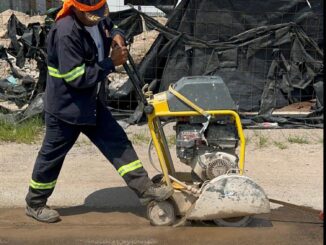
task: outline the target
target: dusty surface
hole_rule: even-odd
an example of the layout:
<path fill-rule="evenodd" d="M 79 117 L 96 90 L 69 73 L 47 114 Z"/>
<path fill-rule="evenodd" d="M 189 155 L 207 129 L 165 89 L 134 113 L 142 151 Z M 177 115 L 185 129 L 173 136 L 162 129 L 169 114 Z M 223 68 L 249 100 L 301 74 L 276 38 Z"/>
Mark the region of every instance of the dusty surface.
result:
<path fill-rule="evenodd" d="M 317 218 L 317 212 L 309 213 L 277 205 L 272 205 L 273 210 L 271 216 L 256 217 L 250 228 L 226 228 L 198 225 L 176 228 L 159 228 L 151 227 L 145 217 L 145 210 L 140 205 L 136 197 L 125 185 L 114 169 L 94 146 L 83 135 L 68 154 L 55 190 L 48 204 L 59 208 L 62 219 L 60 223 L 48 225 L 40 224 L 24 215 L 23 206 L 30 176 L 39 145 L 21 145 L 10 143 L 0 143 L 0 244 L 22 243 L 20 244 L 43 244 L 46 239 L 49 244 L 186 244 L 191 238 L 192 244 L 252 244 L 253 240 L 257 244 L 281 244 L 322 244 L 322 229 Z M 281 130 L 246 130 L 248 145 L 246 151 L 246 174 L 256 180 L 264 189 L 269 197 L 321 210 L 323 206 L 323 130 Z M 136 143 L 135 148 L 149 173 L 152 177 L 156 172 L 149 164 L 147 154 L 148 131 L 146 126 L 132 126 L 127 129 L 129 137 Z M 176 162 L 177 170 L 187 170 L 186 166 Z M 169 126 L 166 131 L 167 137 L 171 137 L 173 131 Z M 300 143 L 290 143 L 288 138 L 295 139 Z"/>
<path fill-rule="evenodd" d="M 245 245 L 258 244 L 285 245 L 296 244 L 323 244 L 323 226 L 317 218 L 315 214 L 284 208 L 275 209 L 270 216 L 263 216 L 255 217 L 249 227 L 243 228 L 232 228 L 216 227 L 211 224 L 193 223 L 183 227 L 174 228 L 170 227 L 154 227 L 150 226 L 144 216 L 145 211 L 139 207 L 137 212 L 120 209 L 116 210 L 108 209 L 99 209 L 80 207 L 73 208 L 64 208 L 58 209 L 62 216 L 62 221 L 54 224 L 45 224 L 39 223 L 22 215 L 24 209 L 0 209 L 0 244 L 97 244 L 124 245 L 179 244 L 241 244 Z"/>
<path fill-rule="evenodd" d="M 273 209 L 271 216 L 256 217 L 250 227 L 238 229 L 225 228 L 196 224 L 178 228 L 162 227 L 164 228 L 151 227 L 145 217 L 146 210 L 140 204 L 137 198 L 126 186 L 115 170 L 94 146 L 83 135 L 67 156 L 55 190 L 47 204 L 57 207 L 62 217 L 62 222 L 55 224 L 41 224 L 25 216 L 23 208 L 25 204 L 24 200 L 35 159 L 41 143 L 33 145 L 28 145 L 9 143 L 0 143 L 0 244 L 110 244 L 114 245 L 127 244 L 266 244 L 322 244 L 323 240 L 322 228 L 316 212 L 312 213 L 289 209 L 278 205 L 272 205 Z M 247 130 L 245 132 L 248 142 L 246 153 L 246 174 L 263 187 L 269 197 L 321 210 L 323 206 L 323 130 Z M 147 153 L 147 141 L 150 136 L 146 126 L 132 126 L 127 129 L 129 136 L 135 143 L 135 148 L 150 176 L 158 174 L 149 163 Z M 148 31 L 136 37 L 130 52 L 138 64 L 159 34 L 155 31 Z M 127 80 L 127 76 L 121 71 L 110 76 L 111 81 L 110 88 L 117 89 Z M 0 77 L 7 77 L 11 71 L 6 61 L 0 61 Z M 6 23 L 11 13 L 0 14 L 0 23 Z M 188 170 L 187 166 L 180 163 L 174 158 L 177 170 Z M 30 74 L 32 63 L 28 62 L 29 67 L 24 67 L 23 71 Z M 174 132 L 168 126 L 167 136 L 170 140 Z M 17 16 L 25 23 L 32 21 L 21 15 Z M 1 39 L 0 44 L 9 45 L 8 39 Z M 297 139 L 298 143 L 290 143 L 288 138 Z M 302 104 L 295 108 L 295 111 L 302 110 Z M 4 24 L 0 36 L 5 36 Z M 176 152 L 172 146 L 172 156 Z M 163 24 L 166 19 L 159 19 Z M 305 108 L 311 107 L 308 103 Z"/>
<path fill-rule="evenodd" d="M 67 156 L 55 190 L 48 204 L 57 207 L 62 217 L 62 221 L 55 224 L 41 224 L 25 216 L 23 208 L 25 204 L 24 200 L 33 166 L 40 144 L 28 145 L 9 143 L 0 143 L 0 244 L 140 244 L 323 244 L 322 226 L 317 218 L 317 212 L 306 212 L 272 204 L 273 210 L 270 216 L 257 216 L 249 228 L 218 228 L 205 224 L 194 224 L 178 228 L 165 227 L 161 228 L 151 227 L 145 217 L 145 208 L 141 207 L 136 197 L 125 185 L 123 181 L 104 157 L 83 135 Z M 263 187 L 269 197 L 320 210 L 323 208 L 323 130 L 247 130 L 245 132 L 248 142 L 246 153 L 246 174 Z M 136 143 L 135 148 L 151 177 L 157 173 L 148 161 L 146 140 L 150 137 L 146 126 L 138 127 L 134 126 L 127 129 L 130 137 Z M 137 36 L 131 48 L 131 52 L 137 63 L 141 60 L 148 50 L 158 34 L 156 31 L 149 31 Z M 5 28 L 11 12 L 0 13 L 0 37 L 4 37 L 6 32 Z M 111 86 L 118 88 L 128 79 L 124 73 L 113 75 Z M 0 60 L 0 77 L 7 77 L 10 72 L 8 64 Z M 15 13 L 24 24 L 36 21 L 43 21 L 42 17 L 32 18 Z M 311 104 L 299 104 L 286 109 L 310 111 Z M 178 170 L 188 170 L 186 166 L 181 164 L 174 158 Z M 2 38 L 0 44 L 8 47 L 9 39 Z M 166 135 L 170 138 L 173 133 L 170 126 Z M 32 68 L 28 67 L 24 71 L 29 74 Z M 176 153 L 173 146 L 172 154 Z"/>
<path fill-rule="evenodd" d="M 303 130 L 296 129 L 288 130 L 282 129 L 280 130 L 245 130 L 247 142 L 245 167 L 246 174 L 258 182 L 264 189 L 270 198 L 278 199 L 300 205 L 308 206 L 317 209 L 323 208 L 323 130 L 319 129 Z M 82 205 L 86 200 L 88 205 L 93 205 L 100 207 L 124 206 L 129 207 L 134 204 L 127 199 L 133 197 L 133 193 L 126 190 L 122 193 L 126 195 L 127 200 L 120 200 L 121 193 L 117 192 L 106 193 L 105 189 L 123 186 L 123 181 L 112 166 L 102 155 L 96 147 L 92 145 L 86 137 L 81 136 L 66 158 L 55 191 L 49 201 L 49 205 L 64 206 Z M 27 189 L 33 166 L 40 144 L 30 145 L 7 143 L 0 143 L 0 176 L 1 180 L 0 191 L 0 207 L 22 207 Z M 128 128 L 127 132 L 131 140 L 136 143 L 135 148 L 150 176 L 158 174 L 149 163 L 147 153 L 147 141 L 150 137 L 146 125 L 142 126 L 133 126 Z M 176 170 L 188 170 L 187 166 L 178 162 L 174 156 Z M 172 125 L 168 125 L 166 132 L 168 139 L 173 135 Z M 290 143 L 288 138 L 301 140 L 301 143 Z M 172 155 L 175 155 L 174 145 L 171 150 Z"/>

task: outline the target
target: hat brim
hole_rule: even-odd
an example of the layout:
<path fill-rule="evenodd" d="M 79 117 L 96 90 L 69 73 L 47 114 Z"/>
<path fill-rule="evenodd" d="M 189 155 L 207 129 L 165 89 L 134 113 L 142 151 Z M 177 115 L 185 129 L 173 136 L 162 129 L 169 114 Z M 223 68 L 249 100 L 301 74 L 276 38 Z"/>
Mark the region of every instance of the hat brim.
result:
<path fill-rule="evenodd" d="M 109 10 L 107 3 L 105 3 L 100 9 L 93 11 L 86 12 L 90 15 L 92 15 L 98 17 L 102 19 L 102 18 L 106 18 L 108 16 Z"/>

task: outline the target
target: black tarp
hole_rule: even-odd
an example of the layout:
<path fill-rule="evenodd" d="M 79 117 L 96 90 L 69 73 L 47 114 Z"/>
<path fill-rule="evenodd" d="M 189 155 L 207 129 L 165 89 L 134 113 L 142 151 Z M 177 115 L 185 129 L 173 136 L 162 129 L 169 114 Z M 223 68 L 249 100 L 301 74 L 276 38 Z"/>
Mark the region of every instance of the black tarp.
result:
<path fill-rule="evenodd" d="M 126 5 L 130 4 L 134 5 L 151 6 L 156 6 L 158 5 L 167 6 L 171 5 L 174 6 L 176 5 L 178 1 L 176 0 L 124 0 L 124 4 Z"/>
<path fill-rule="evenodd" d="M 124 0 L 124 4 L 127 5 L 133 5 L 150 6 L 154 6 L 165 13 L 165 14 L 169 16 L 173 11 L 178 1 L 176 0 L 136 0 Z"/>
<path fill-rule="evenodd" d="M 297 0 L 282 1 L 240 0 L 227 1 L 205 0 L 183 0 L 177 7 L 169 19 L 165 28 L 145 17 L 149 25 L 153 24 L 160 34 L 139 66 L 140 73 L 144 78 L 145 82 L 149 83 L 154 79 L 159 79 L 159 84 L 155 92 L 166 90 L 170 84 L 174 83 L 184 76 L 203 75 L 220 75 L 227 85 L 233 98 L 238 105 L 241 112 L 259 112 L 261 116 L 268 117 L 275 108 L 280 108 L 290 104 L 315 98 L 314 84 L 323 81 L 323 1 L 319 0 L 311 2 L 311 9 L 307 1 Z M 129 82 L 115 94 L 115 98 L 124 97 L 133 90 Z"/>
<path fill-rule="evenodd" d="M 144 23 L 147 29 L 154 29 L 160 32 L 158 37 L 138 67 L 147 84 L 157 78 L 158 84 L 154 92 L 165 91 L 169 84 L 173 83 L 183 76 L 196 75 L 220 75 L 226 83 L 234 99 L 242 112 L 249 111 L 261 112 L 255 121 L 277 121 L 284 124 L 292 118 L 274 118 L 270 115 L 273 110 L 295 102 L 317 98 L 316 111 L 308 116 L 309 124 L 322 122 L 323 104 L 321 97 L 323 89 L 323 2 L 319 0 L 313 1 L 310 8 L 306 0 L 274 1 L 262 1 L 258 0 L 246 1 L 182 0 L 170 16 L 166 27 L 145 14 L 133 9 L 111 13 L 110 16 L 116 24 L 126 31 L 128 40 L 143 32 Z M 17 65 L 22 66 L 27 58 L 37 59 L 41 75 L 38 82 L 39 89 L 34 91 L 33 98 L 44 90 L 47 70 L 46 65 L 45 38 L 53 20 L 50 13 L 46 26 L 41 26 L 37 23 L 26 26 L 20 23 L 13 15 L 8 24 L 8 34 L 12 42 L 8 51 L 17 58 Z M 132 88 L 131 83 L 127 83 L 117 91 L 111 94 L 109 100 L 122 99 L 130 99 Z M 138 109 L 130 119 L 130 122 L 137 122 L 140 118 L 142 113 Z M 54 17 L 58 9 L 51 10 Z M 0 49 L 1 56 L 5 53 Z M 299 120 L 295 119 L 294 124 Z"/>

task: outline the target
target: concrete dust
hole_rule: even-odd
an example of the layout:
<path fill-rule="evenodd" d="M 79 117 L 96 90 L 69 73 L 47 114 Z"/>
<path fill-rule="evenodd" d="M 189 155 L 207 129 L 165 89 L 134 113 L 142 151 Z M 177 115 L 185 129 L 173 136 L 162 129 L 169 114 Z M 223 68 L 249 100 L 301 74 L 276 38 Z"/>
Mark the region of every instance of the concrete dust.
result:
<path fill-rule="evenodd" d="M 209 223 L 188 223 L 186 226 L 177 228 L 167 227 L 152 227 L 149 223 L 143 216 L 145 211 L 140 208 L 135 213 L 108 209 L 101 209 L 81 207 L 75 207 L 71 208 L 64 208 L 58 209 L 62 216 L 62 221 L 54 224 L 46 224 L 40 223 L 23 215 L 24 210 L 20 208 L 14 209 L 0 209 L 0 244 L 113 244 L 119 245 L 126 244 L 218 244 L 282 244 L 322 244 L 323 230 L 322 225 L 316 216 L 306 212 L 304 213 L 284 207 L 272 211 L 271 215 L 263 215 L 255 217 L 249 226 L 244 228 L 231 228 L 217 227 Z"/>

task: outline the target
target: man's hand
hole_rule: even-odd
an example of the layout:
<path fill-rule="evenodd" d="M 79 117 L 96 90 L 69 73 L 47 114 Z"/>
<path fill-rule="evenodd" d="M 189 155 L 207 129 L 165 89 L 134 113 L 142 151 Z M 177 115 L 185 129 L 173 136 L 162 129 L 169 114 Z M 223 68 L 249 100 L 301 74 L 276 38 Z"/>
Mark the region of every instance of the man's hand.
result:
<path fill-rule="evenodd" d="M 116 46 L 112 48 L 111 54 L 111 58 L 113 62 L 114 66 L 119 66 L 125 63 L 126 63 L 128 56 L 128 50 L 126 46 L 120 47 L 117 44 Z"/>
<path fill-rule="evenodd" d="M 112 44 L 112 48 L 119 47 L 121 48 L 126 46 L 124 38 L 119 34 L 116 34 L 113 39 Z"/>

